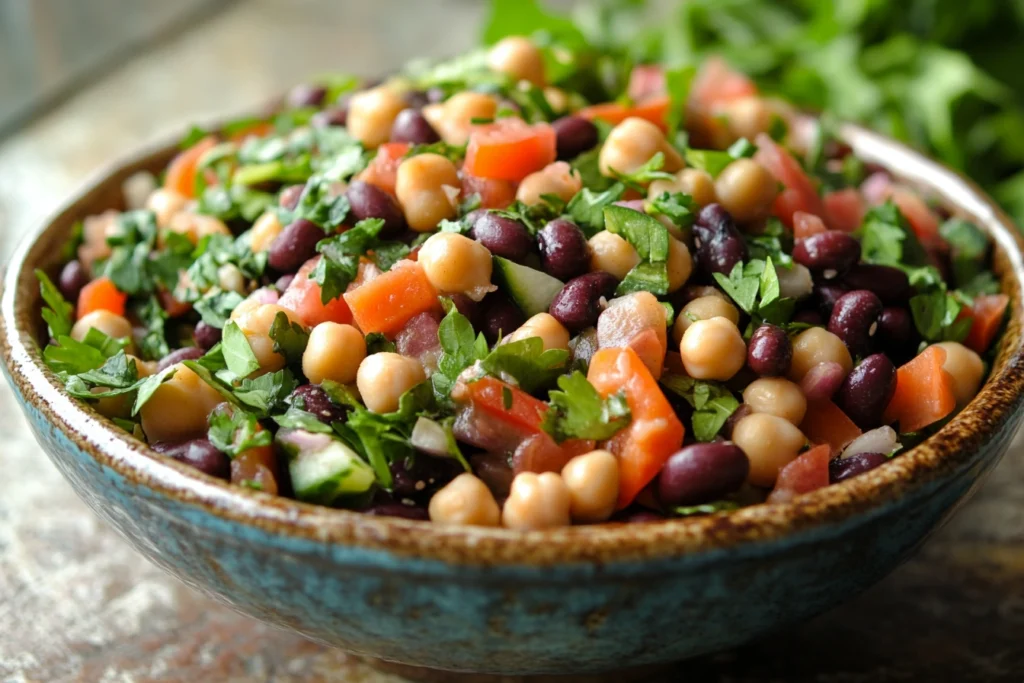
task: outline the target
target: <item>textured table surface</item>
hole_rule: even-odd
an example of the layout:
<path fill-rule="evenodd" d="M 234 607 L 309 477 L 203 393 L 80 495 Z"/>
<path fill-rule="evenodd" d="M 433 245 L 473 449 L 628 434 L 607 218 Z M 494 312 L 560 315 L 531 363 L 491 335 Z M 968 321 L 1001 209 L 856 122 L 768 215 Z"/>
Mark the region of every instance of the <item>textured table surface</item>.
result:
<path fill-rule="evenodd" d="M 245 618 L 200 596 L 147 563 L 87 510 L 34 443 L 6 385 L 0 396 L 0 681 L 147 681 L 399 681 L 349 657 Z M 335 2 L 252 0 L 238 4 L 193 30 L 156 46 L 0 145 L 0 262 L 5 262 L 17 238 L 28 231 L 88 174 L 112 157 L 196 117 L 240 110 L 305 75 L 329 68 L 376 74 L 418 54 L 448 54 L 472 43 L 481 7 L 470 0 Z M 1024 681 L 1024 447 L 1020 440 L 975 498 L 911 560 L 883 582 L 829 614 L 736 651 L 680 665 L 672 680 L 733 682 Z"/>

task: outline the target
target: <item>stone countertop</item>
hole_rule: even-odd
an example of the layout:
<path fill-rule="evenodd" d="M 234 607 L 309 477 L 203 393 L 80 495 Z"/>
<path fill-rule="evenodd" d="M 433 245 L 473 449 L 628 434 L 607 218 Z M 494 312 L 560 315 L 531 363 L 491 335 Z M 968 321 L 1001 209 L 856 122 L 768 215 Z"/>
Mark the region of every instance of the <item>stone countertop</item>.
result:
<path fill-rule="evenodd" d="M 146 562 L 87 510 L 34 443 L 6 384 L 0 387 L 0 473 L 0 656 L 0 681 L 97 681 L 124 683 L 147 681 L 355 681 L 400 683 L 400 678 L 378 673 L 363 662 L 243 617 L 201 596 Z M 95 168 L 155 136 L 212 114 L 236 112 L 321 69 L 380 74 L 413 56 L 449 54 L 472 44 L 482 6 L 469 0 L 438 0 L 427 5 L 407 0 L 326 2 L 253 0 L 236 4 L 200 26 L 165 41 L 122 67 L 0 145 L 0 261 L 5 263 L 18 237 L 27 233 Z M 671 680 L 751 682 L 1019 681 L 1024 678 L 1024 446 L 1021 439 L 973 500 L 911 560 L 875 587 L 828 614 L 735 651 L 682 664 Z"/>

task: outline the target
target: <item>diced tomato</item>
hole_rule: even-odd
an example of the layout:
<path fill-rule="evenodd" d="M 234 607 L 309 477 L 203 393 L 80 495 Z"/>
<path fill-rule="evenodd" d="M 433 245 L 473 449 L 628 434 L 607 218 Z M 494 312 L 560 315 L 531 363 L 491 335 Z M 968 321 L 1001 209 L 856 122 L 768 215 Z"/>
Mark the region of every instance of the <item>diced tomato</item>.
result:
<path fill-rule="evenodd" d="M 86 315 L 97 310 L 105 310 L 123 316 L 125 312 L 125 306 L 128 296 L 124 293 L 120 292 L 111 280 L 104 276 L 93 280 L 83 287 L 79 294 L 76 313 L 79 320 Z"/>
<path fill-rule="evenodd" d="M 819 216 L 824 215 L 825 210 L 815 184 L 805 172 L 797 160 L 786 150 L 764 133 L 755 138 L 758 150 L 753 158 L 768 170 L 785 188 L 775 201 L 773 212 L 788 226 L 793 227 L 793 217 L 796 211 L 801 211 Z"/>
<path fill-rule="evenodd" d="M 800 211 L 796 211 L 793 215 L 793 225 L 794 237 L 798 239 L 806 238 L 816 234 L 826 232 L 827 228 L 823 220 L 818 216 Z"/>
<path fill-rule="evenodd" d="M 324 304 L 321 299 L 322 288 L 314 281 L 309 279 L 309 275 L 322 257 L 318 255 L 305 263 L 299 270 L 288 287 L 278 301 L 280 305 L 295 312 L 298 318 L 308 327 L 312 327 L 322 322 L 331 322 L 347 324 L 352 322 L 352 314 L 345 300 L 340 296 Z"/>
<path fill-rule="evenodd" d="M 972 319 L 971 329 L 964 344 L 979 354 L 984 354 L 989 348 L 996 336 L 1002 324 L 1009 301 L 1009 297 L 1003 293 L 995 295 L 981 295 L 976 297 L 969 314 Z"/>
<path fill-rule="evenodd" d="M 796 496 L 822 488 L 829 484 L 829 472 L 828 467 L 831 456 L 829 445 L 824 444 L 814 447 L 800 455 L 780 470 L 774 489 L 768 497 L 768 503 L 782 503 L 792 501 Z"/>
<path fill-rule="evenodd" d="M 807 410 L 799 428 L 811 443 L 816 445 L 825 444 L 829 446 L 833 455 L 838 453 L 848 444 L 856 438 L 861 435 L 862 431 L 842 410 L 831 401 L 827 400 L 816 400 L 808 402 Z"/>
<path fill-rule="evenodd" d="M 504 209 L 514 202 L 516 191 L 515 183 L 505 180 L 485 178 L 464 174 L 462 180 L 463 196 L 467 197 L 473 194 L 479 194 L 481 201 L 481 208 L 488 209 Z"/>
<path fill-rule="evenodd" d="M 900 432 L 915 432 L 944 418 L 955 410 L 956 402 L 953 378 L 943 367 L 946 359 L 946 351 L 938 345 L 928 347 L 916 357 L 897 370 L 896 388 L 883 417 L 886 424 L 898 422 Z"/>
<path fill-rule="evenodd" d="M 592 105 L 578 111 L 577 115 L 591 120 L 599 119 L 611 124 L 616 125 L 628 118 L 635 117 L 649 121 L 659 126 L 663 130 L 667 130 L 667 117 L 671 102 L 667 95 L 656 95 L 631 105 L 626 105 L 619 102 L 609 102 Z"/>
<path fill-rule="evenodd" d="M 861 225 L 865 211 L 863 198 L 857 188 L 846 188 L 824 194 L 823 201 L 826 221 L 831 229 L 839 230 L 850 233 L 856 231 Z"/>
<path fill-rule="evenodd" d="M 655 95 L 663 94 L 666 90 L 666 79 L 663 67 L 657 64 L 635 65 L 631 71 L 627 89 L 627 96 L 633 101 L 640 101 Z"/>
<path fill-rule="evenodd" d="M 516 117 L 497 119 L 494 123 L 473 126 L 466 153 L 464 169 L 468 174 L 482 178 L 519 182 L 528 175 L 545 167 L 556 159 L 556 144 L 554 129 L 546 123 L 529 124 Z"/>
<path fill-rule="evenodd" d="M 437 292 L 424 273 L 422 266 L 413 261 L 403 260 L 393 266 L 391 270 L 380 275 L 343 295 L 345 301 L 351 310 L 356 325 L 366 334 L 377 332 L 390 336 L 396 334 L 414 315 L 440 308 Z"/>
<path fill-rule="evenodd" d="M 654 378 L 638 355 L 630 348 L 605 348 L 594 354 L 589 367 L 588 379 L 598 392 L 605 397 L 624 390 L 632 416 L 630 426 L 615 435 L 608 443 L 608 448 L 619 458 L 620 484 L 618 508 L 622 509 L 630 504 L 643 488 L 656 476 L 670 456 L 681 447 L 685 430 Z"/>
<path fill-rule="evenodd" d="M 192 146 L 176 155 L 168 165 L 164 181 L 164 187 L 188 198 L 195 198 L 195 182 L 198 164 L 200 159 L 206 152 L 217 144 L 217 139 L 213 136 L 207 136 L 200 140 Z"/>
<path fill-rule="evenodd" d="M 594 449 L 595 442 L 591 440 L 569 440 L 561 444 L 556 443 L 553 438 L 543 431 L 525 439 L 516 449 L 512 458 L 513 469 L 515 474 L 522 472 L 559 472 L 574 457 L 588 452 Z"/>
<path fill-rule="evenodd" d="M 394 196 L 396 183 L 398 167 L 410 148 L 408 143 L 389 143 L 382 143 L 377 149 L 377 154 L 367 167 L 356 177 L 360 180 L 372 184 Z"/>
<path fill-rule="evenodd" d="M 466 385 L 470 400 L 476 408 L 486 413 L 499 417 L 505 422 L 527 433 L 538 434 L 542 433 L 541 424 L 547 409 L 547 404 L 520 390 L 492 377 L 484 377 Z"/>

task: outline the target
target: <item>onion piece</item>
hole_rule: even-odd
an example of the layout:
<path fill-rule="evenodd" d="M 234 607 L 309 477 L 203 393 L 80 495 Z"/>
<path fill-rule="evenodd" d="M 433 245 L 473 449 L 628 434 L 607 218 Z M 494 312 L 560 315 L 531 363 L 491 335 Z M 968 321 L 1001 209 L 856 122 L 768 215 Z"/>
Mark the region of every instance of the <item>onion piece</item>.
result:
<path fill-rule="evenodd" d="M 852 441 L 841 453 L 840 458 L 845 458 L 864 453 L 874 453 L 889 454 L 901 447 L 897 432 L 889 426 L 882 426 L 864 433 Z"/>
<path fill-rule="evenodd" d="M 419 417 L 414 426 L 410 439 L 410 444 L 416 449 L 431 455 L 442 457 L 448 457 L 448 437 L 442 425 L 435 421 L 425 417 Z"/>

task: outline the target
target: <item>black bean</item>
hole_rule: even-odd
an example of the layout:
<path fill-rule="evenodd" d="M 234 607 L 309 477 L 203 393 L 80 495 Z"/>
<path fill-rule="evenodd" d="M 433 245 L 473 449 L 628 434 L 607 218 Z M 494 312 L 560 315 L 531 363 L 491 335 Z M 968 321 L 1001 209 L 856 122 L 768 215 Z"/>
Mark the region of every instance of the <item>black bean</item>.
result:
<path fill-rule="evenodd" d="M 191 466 L 209 475 L 226 480 L 230 478 L 230 461 L 227 455 L 218 450 L 208 439 L 202 438 L 183 442 L 158 442 L 151 445 L 154 450 L 178 461 Z"/>
<path fill-rule="evenodd" d="M 383 233 L 393 233 L 403 230 L 406 225 L 404 215 L 397 203 L 388 193 L 374 185 L 363 181 L 356 180 L 349 185 L 346 194 L 350 204 L 352 216 L 357 220 L 363 220 L 369 218 L 379 218 L 384 220 Z"/>
<path fill-rule="evenodd" d="M 585 273 L 589 266 L 589 248 L 584 234 L 573 222 L 563 219 L 556 219 L 544 226 L 537 234 L 537 240 L 540 253 L 542 270 L 556 278 L 564 281 Z"/>
<path fill-rule="evenodd" d="M 347 122 L 347 118 L 348 110 L 347 106 L 343 107 L 336 106 L 318 112 L 311 117 L 310 122 L 311 126 L 315 128 L 338 127 L 344 127 Z"/>
<path fill-rule="evenodd" d="M 885 463 L 888 459 L 885 454 L 875 453 L 862 453 L 844 458 L 836 458 L 829 463 L 829 473 L 830 483 L 838 483 L 873 469 Z"/>
<path fill-rule="evenodd" d="M 486 212 L 476 220 L 471 229 L 470 234 L 493 254 L 517 262 L 521 262 L 533 251 L 534 241 L 526 227 L 522 222 L 490 212 Z"/>
<path fill-rule="evenodd" d="M 157 367 L 157 373 L 171 366 L 186 360 L 195 360 L 205 355 L 205 350 L 196 346 L 190 346 L 173 350 L 159 361 Z"/>
<path fill-rule="evenodd" d="M 221 329 L 208 324 L 201 320 L 194 328 L 193 337 L 196 345 L 203 349 L 208 350 L 221 341 L 222 333 Z"/>
<path fill-rule="evenodd" d="M 291 185 L 281 190 L 278 201 L 280 206 L 290 211 L 296 208 L 305 189 L 305 185 Z"/>
<path fill-rule="evenodd" d="M 83 287 L 89 283 L 89 276 L 81 262 L 77 260 L 72 260 L 65 265 L 61 271 L 58 281 L 58 287 L 62 295 L 73 305 L 77 303 L 78 297 Z"/>
<path fill-rule="evenodd" d="M 289 273 L 281 276 L 275 281 L 274 286 L 277 291 L 283 293 L 292 283 L 295 277 L 295 273 Z"/>
<path fill-rule="evenodd" d="M 828 324 L 828 330 L 837 336 L 846 344 L 852 355 L 860 356 L 869 352 L 878 327 L 878 321 L 883 309 L 882 303 L 875 294 L 867 290 L 857 290 L 845 294 L 837 300 Z"/>
<path fill-rule="evenodd" d="M 555 296 L 550 304 L 549 313 L 573 333 L 595 325 L 601 312 L 600 298 L 611 298 L 618 284 L 618 280 L 610 274 L 602 271 L 595 271 L 577 277 L 567 282 Z"/>
<path fill-rule="evenodd" d="M 832 230 L 795 241 L 792 257 L 795 261 L 820 274 L 826 279 L 833 279 L 847 270 L 859 261 L 861 253 L 860 242 L 846 232 Z"/>
<path fill-rule="evenodd" d="M 399 459 L 392 462 L 389 467 L 392 475 L 392 493 L 395 498 L 425 503 L 433 493 L 449 482 L 462 471 L 461 466 L 452 459 L 424 456 L 416 457 Z"/>
<path fill-rule="evenodd" d="M 748 366 L 756 373 L 761 376 L 784 376 L 789 372 L 793 351 L 792 343 L 785 331 L 775 325 L 763 324 L 755 330 L 748 345 L 747 358 Z"/>
<path fill-rule="evenodd" d="M 849 290 L 839 285 L 831 284 L 819 284 L 814 287 L 814 298 L 823 319 L 828 319 L 831 315 L 836 302 L 840 298 L 848 292 Z"/>
<path fill-rule="evenodd" d="M 429 515 L 426 508 L 419 506 L 407 505 L 400 502 L 393 502 L 389 503 L 378 503 L 362 511 L 366 514 L 375 516 L 396 517 L 414 520 L 420 520 L 425 521 L 429 519 Z"/>
<path fill-rule="evenodd" d="M 267 263 L 275 270 L 281 273 L 288 273 L 297 271 L 301 265 L 311 258 L 316 255 L 316 244 L 327 236 L 324 231 L 314 223 L 306 219 L 300 218 L 289 224 L 274 240 L 269 247 Z"/>
<path fill-rule="evenodd" d="M 693 229 L 694 240 L 696 249 L 696 261 L 700 270 L 708 276 L 716 272 L 728 275 L 736 263 L 747 260 L 748 256 L 747 246 L 730 214 L 720 204 L 709 204 L 701 210 Z"/>
<path fill-rule="evenodd" d="M 313 84 L 301 84 L 291 89 L 286 98 L 286 102 L 289 108 L 295 108 L 318 107 L 322 104 L 327 93 L 327 88 L 321 85 Z"/>
<path fill-rule="evenodd" d="M 591 149 L 597 145 L 599 137 L 597 127 L 589 120 L 579 116 L 569 115 L 556 120 L 552 124 L 556 137 L 557 158 L 561 160 L 570 160 Z"/>
<path fill-rule="evenodd" d="M 885 354 L 877 353 L 867 357 L 849 373 L 840 387 L 835 399 L 836 403 L 854 423 L 864 430 L 880 426 L 884 411 L 895 390 L 896 376 L 896 368 Z"/>
<path fill-rule="evenodd" d="M 344 421 L 347 409 L 331 401 L 327 393 L 321 386 L 313 384 L 306 384 L 298 387 L 290 394 L 287 400 L 289 404 L 295 406 L 312 414 L 326 424 L 339 421 Z"/>
<path fill-rule="evenodd" d="M 713 501 L 737 490 L 742 486 L 749 472 L 749 460 L 740 448 L 730 442 L 692 444 L 673 454 L 666 462 L 659 475 L 658 482 L 658 495 L 664 505 L 694 505 Z"/>
<path fill-rule="evenodd" d="M 419 109 L 412 108 L 401 111 L 395 119 L 391 129 L 390 142 L 401 142 L 415 144 L 430 144 L 440 140 L 440 136 L 424 116 Z"/>
<path fill-rule="evenodd" d="M 896 307 L 885 307 L 882 312 L 876 336 L 879 347 L 885 349 L 888 354 L 894 358 L 901 360 L 911 358 L 916 350 L 918 338 L 910 312 L 906 308 Z"/>
<path fill-rule="evenodd" d="M 519 307 L 506 296 L 498 291 L 486 296 L 481 302 L 479 315 L 480 319 L 479 330 L 483 332 L 489 343 L 495 343 L 499 337 L 506 337 L 520 327 L 525 321 L 524 315 Z"/>
<path fill-rule="evenodd" d="M 725 231 L 731 228 L 735 229 L 735 222 L 731 215 L 721 204 L 715 203 L 711 203 L 702 208 L 697 216 L 696 223 L 714 233 Z"/>
<path fill-rule="evenodd" d="M 901 269 L 889 266 L 870 264 L 856 264 L 847 271 L 842 279 L 844 285 L 851 290 L 864 289 L 874 292 L 886 305 L 899 304 L 905 304 L 912 294 L 912 290 L 907 274 Z"/>

